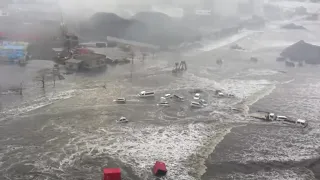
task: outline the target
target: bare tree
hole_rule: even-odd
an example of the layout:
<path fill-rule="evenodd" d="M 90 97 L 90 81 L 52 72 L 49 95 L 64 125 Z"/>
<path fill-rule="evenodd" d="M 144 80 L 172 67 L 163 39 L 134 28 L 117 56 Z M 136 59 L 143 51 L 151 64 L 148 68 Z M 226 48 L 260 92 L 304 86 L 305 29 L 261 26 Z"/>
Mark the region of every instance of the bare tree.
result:
<path fill-rule="evenodd" d="M 23 95 L 23 82 L 20 83 L 19 94 L 22 95 Z"/>
<path fill-rule="evenodd" d="M 35 78 L 36 81 L 40 81 L 42 85 L 42 88 L 45 88 L 45 85 L 46 81 L 51 74 L 52 76 L 51 71 L 52 73 L 51 69 L 47 68 L 45 69 L 40 70 L 39 69 L 38 74 Z"/>
<path fill-rule="evenodd" d="M 58 64 L 55 64 L 52 71 L 53 77 L 53 81 L 54 85 L 53 85 L 55 88 L 56 77 L 59 77 L 60 75 L 60 69 Z"/>

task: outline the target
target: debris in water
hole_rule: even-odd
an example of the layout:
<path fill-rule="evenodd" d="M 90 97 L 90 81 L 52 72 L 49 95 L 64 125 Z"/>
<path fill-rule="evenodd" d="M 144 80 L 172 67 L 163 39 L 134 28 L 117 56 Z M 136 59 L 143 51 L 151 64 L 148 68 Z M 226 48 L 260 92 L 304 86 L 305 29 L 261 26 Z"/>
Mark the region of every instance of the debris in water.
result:
<path fill-rule="evenodd" d="M 165 176 L 167 172 L 166 166 L 164 162 L 156 161 L 156 162 L 153 168 L 153 174 L 156 176 Z"/>

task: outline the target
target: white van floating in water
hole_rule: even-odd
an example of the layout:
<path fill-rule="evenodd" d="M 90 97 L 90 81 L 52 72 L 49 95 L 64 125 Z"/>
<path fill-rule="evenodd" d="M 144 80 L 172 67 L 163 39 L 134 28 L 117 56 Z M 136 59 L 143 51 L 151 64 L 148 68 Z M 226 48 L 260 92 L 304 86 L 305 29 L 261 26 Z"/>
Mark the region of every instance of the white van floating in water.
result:
<path fill-rule="evenodd" d="M 138 96 L 143 98 L 144 97 L 153 97 L 156 95 L 154 94 L 156 93 L 152 92 L 141 91 L 138 95 Z"/>
<path fill-rule="evenodd" d="M 194 96 L 195 101 L 196 100 L 199 100 L 200 98 L 200 94 L 198 93 L 197 92 Z"/>
<path fill-rule="evenodd" d="M 113 100 L 114 102 L 119 103 L 126 103 L 126 99 L 124 98 L 116 98 L 118 99 Z"/>
<path fill-rule="evenodd" d="M 284 121 L 289 119 L 285 116 L 276 116 L 276 121 Z"/>
<path fill-rule="evenodd" d="M 122 116 L 119 120 L 116 121 L 119 123 L 128 123 L 129 122 L 126 117 Z"/>
<path fill-rule="evenodd" d="M 307 124 L 306 120 L 300 119 L 299 118 L 296 122 L 296 124 L 301 126 L 304 127 L 304 128 L 308 126 L 308 122 Z"/>
<path fill-rule="evenodd" d="M 190 106 L 193 108 L 202 108 L 202 105 L 200 103 L 196 102 L 191 102 Z"/>

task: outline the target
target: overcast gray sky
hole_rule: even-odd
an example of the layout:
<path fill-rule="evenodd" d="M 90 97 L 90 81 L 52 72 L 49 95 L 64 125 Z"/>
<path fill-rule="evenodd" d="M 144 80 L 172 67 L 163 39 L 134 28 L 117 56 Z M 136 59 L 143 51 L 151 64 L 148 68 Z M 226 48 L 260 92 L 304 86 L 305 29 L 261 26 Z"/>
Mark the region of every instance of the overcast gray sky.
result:
<path fill-rule="evenodd" d="M 74 11 L 80 10 L 81 12 L 81 9 L 91 9 L 95 11 L 114 11 L 118 6 L 125 5 L 130 5 L 134 7 L 145 5 L 150 5 L 165 4 L 172 3 L 172 5 L 176 7 L 179 6 L 188 5 L 188 4 L 200 9 L 203 8 L 202 3 L 203 0 L 58 0 L 61 5 L 64 9 L 68 9 Z M 218 11 L 222 13 L 229 14 L 235 13 L 237 8 L 237 3 L 240 1 L 248 1 L 246 0 L 210 0 L 215 2 L 216 11 Z"/>

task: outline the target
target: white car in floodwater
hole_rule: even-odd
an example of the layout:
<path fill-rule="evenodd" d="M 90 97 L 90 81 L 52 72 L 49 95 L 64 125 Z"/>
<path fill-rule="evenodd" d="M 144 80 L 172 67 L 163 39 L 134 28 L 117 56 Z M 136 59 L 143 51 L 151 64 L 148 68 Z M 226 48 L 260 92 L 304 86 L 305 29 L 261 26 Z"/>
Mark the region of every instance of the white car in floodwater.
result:
<path fill-rule="evenodd" d="M 142 98 L 145 97 L 154 97 L 155 95 L 155 93 L 154 92 L 150 92 L 142 91 L 137 95 Z"/>
<path fill-rule="evenodd" d="M 161 102 L 158 104 L 156 105 L 160 106 L 169 107 L 170 106 L 168 102 L 164 101 L 162 102 Z"/>
<path fill-rule="evenodd" d="M 199 102 L 201 105 L 206 106 L 208 105 L 207 101 L 203 99 L 200 99 Z"/>
<path fill-rule="evenodd" d="M 196 93 L 193 98 L 196 100 L 199 100 L 200 98 L 200 93 Z"/>
<path fill-rule="evenodd" d="M 177 95 L 173 95 L 174 98 L 179 101 L 184 101 L 184 97 Z"/>
<path fill-rule="evenodd" d="M 203 106 L 198 102 L 191 102 L 190 106 L 193 108 L 202 108 Z"/>
<path fill-rule="evenodd" d="M 119 120 L 116 121 L 119 123 L 128 123 L 129 122 L 126 117 L 122 116 Z"/>
<path fill-rule="evenodd" d="M 113 100 L 114 102 L 119 103 L 126 103 L 126 99 L 124 98 L 116 98 L 118 99 Z"/>

